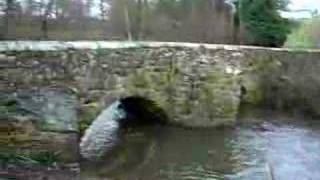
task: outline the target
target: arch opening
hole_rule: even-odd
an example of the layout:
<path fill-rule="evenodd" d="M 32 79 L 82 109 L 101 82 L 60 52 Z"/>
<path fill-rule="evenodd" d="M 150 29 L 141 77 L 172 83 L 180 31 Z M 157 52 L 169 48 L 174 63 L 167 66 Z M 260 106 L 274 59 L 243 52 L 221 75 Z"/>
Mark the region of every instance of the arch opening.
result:
<path fill-rule="evenodd" d="M 168 121 L 168 117 L 162 108 L 153 101 L 147 99 L 142 97 L 126 97 L 128 98 L 123 98 L 116 101 L 109 106 L 100 113 L 93 122 L 86 130 L 81 140 L 80 145 L 80 152 L 83 158 L 89 160 L 95 161 L 99 159 L 109 152 L 121 142 L 123 133 L 128 129 L 139 129 L 139 127 L 146 126 L 165 125 Z M 120 130 L 125 130 L 124 132 Z"/>
<path fill-rule="evenodd" d="M 125 114 L 126 112 L 126 117 L 121 120 L 120 123 L 122 127 L 134 127 L 138 126 L 155 125 L 164 125 L 168 123 L 168 116 L 164 110 L 155 102 L 146 98 L 137 96 L 130 96 L 132 97 L 128 97 L 120 99 L 120 103 L 119 107 L 124 110 Z"/>

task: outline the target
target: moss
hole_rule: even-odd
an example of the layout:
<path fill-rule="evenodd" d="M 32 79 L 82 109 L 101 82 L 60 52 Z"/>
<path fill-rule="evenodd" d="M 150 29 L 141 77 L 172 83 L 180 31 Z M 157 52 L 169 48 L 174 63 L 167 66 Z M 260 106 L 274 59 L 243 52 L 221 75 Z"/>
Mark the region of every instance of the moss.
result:
<path fill-rule="evenodd" d="M 79 128 L 80 134 L 83 134 L 85 131 L 91 124 L 99 114 L 100 113 L 102 109 L 100 105 L 98 103 L 94 102 L 92 102 L 92 103 L 84 105 L 83 106 L 80 111 L 80 116 L 79 114 L 80 119 L 79 124 Z"/>
<path fill-rule="evenodd" d="M 217 99 L 216 94 L 214 91 L 215 89 L 214 85 L 210 84 L 204 84 L 201 89 L 199 101 L 200 101 L 200 107 L 202 107 L 202 108 L 210 119 L 214 118 L 217 114 L 217 102 L 216 104 L 218 97 Z"/>
<path fill-rule="evenodd" d="M 159 71 L 152 67 L 147 67 L 138 70 L 134 73 L 130 75 L 125 84 L 126 95 L 127 94 L 131 96 L 139 96 L 147 98 L 152 100 L 165 110 L 170 115 L 175 112 L 174 106 L 175 102 L 174 98 L 176 94 L 177 83 L 180 76 L 180 71 L 175 65 L 171 65 L 170 68 L 166 69 L 163 71 Z"/>
<path fill-rule="evenodd" d="M 223 71 L 219 69 L 214 69 L 206 78 L 206 82 L 201 85 L 200 90 L 200 98 L 199 96 L 200 106 L 205 112 L 206 116 L 211 120 L 214 120 L 214 118 L 235 118 L 237 113 L 237 109 L 235 109 L 234 101 L 232 96 L 235 90 L 236 86 L 236 81 L 235 77 L 226 75 Z"/>
<path fill-rule="evenodd" d="M 26 144 L 31 143 L 32 139 L 32 136 L 29 134 L 14 134 L 14 133 L 9 135 L 5 138 L 7 139 L 2 141 L 6 141 L 5 145 L 11 145 L 13 146 L 18 144 L 22 145 L 28 143 Z"/>
<path fill-rule="evenodd" d="M 17 112 L 18 110 L 18 104 L 16 100 L 8 98 L 3 98 L 5 99 L 0 100 L 0 117 L 4 117 L 9 116 L 9 115 Z"/>
<path fill-rule="evenodd" d="M 57 153 L 46 151 L 41 151 L 39 152 L 17 153 L 4 153 L 0 154 L 0 164 L 5 165 L 32 165 L 49 166 L 53 166 L 57 163 L 59 154 Z"/>
<path fill-rule="evenodd" d="M 270 90 L 270 85 L 274 84 L 277 77 L 280 77 L 279 73 L 282 65 L 280 61 L 276 58 L 271 55 L 263 55 L 256 57 L 252 57 L 249 61 L 246 68 L 246 72 L 244 76 L 242 76 L 241 83 L 243 87 L 242 98 L 243 103 L 251 104 L 258 106 L 263 105 L 265 102 Z M 276 93 L 271 91 L 270 93 L 272 94 Z"/>
<path fill-rule="evenodd" d="M 237 106 L 234 106 L 231 102 L 230 104 L 226 104 L 222 107 L 222 111 L 225 116 L 225 117 L 230 118 L 235 118 L 238 112 L 236 111 L 239 109 L 234 108 Z"/>
<path fill-rule="evenodd" d="M 192 113 L 192 108 L 193 110 L 192 103 L 188 100 L 183 101 L 180 105 L 179 103 L 181 109 L 181 113 L 187 115 Z"/>
<path fill-rule="evenodd" d="M 143 70 L 136 71 L 138 72 L 134 75 L 130 77 L 129 78 L 132 84 L 131 85 L 135 88 L 147 88 L 152 84 L 150 84 L 152 80 L 151 79 L 152 73 L 149 71 L 145 69 L 141 69 Z"/>
<path fill-rule="evenodd" d="M 278 59 L 271 55 L 265 54 L 266 55 L 256 56 L 251 58 L 248 62 L 246 72 L 249 73 L 254 73 L 259 75 L 264 74 L 270 75 L 270 71 L 271 72 L 278 69 L 281 65 L 281 63 Z"/>
<path fill-rule="evenodd" d="M 128 78 L 128 82 L 126 84 L 126 89 L 129 95 L 143 95 L 139 93 L 144 93 L 144 95 L 149 94 L 147 93 L 153 92 L 152 94 L 162 87 L 164 85 L 163 78 L 159 79 L 161 78 L 156 79 L 157 76 L 161 76 L 160 77 L 162 76 L 160 72 L 158 75 L 156 75 L 152 70 L 144 68 L 146 69 L 141 69 L 137 71 L 137 72 L 133 74 Z"/>
<path fill-rule="evenodd" d="M 0 106 L 0 115 L 1 113 L 0 117 L 1 116 L 8 114 L 8 110 L 7 107 L 4 106 Z"/>
<path fill-rule="evenodd" d="M 13 107 L 17 105 L 17 101 L 13 99 L 7 99 L 1 103 L 3 105 L 9 107 Z"/>
<path fill-rule="evenodd" d="M 16 119 L 13 119 L 13 123 L 11 125 L 11 120 L 9 119 L 10 120 L 6 123 L 2 124 L 2 126 L 0 126 L 0 130 L 2 130 L 2 132 L 0 132 L 0 146 L 27 146 L 31 144 L 34 137 L 33 135 L 38 132 L 37 131 L 35 125 L 30 121 L 28 121 L 16 123 L 15 122 Z M 4 128 L 4 132 L 3 134 L 3 130 Z"/>
<path fill-rule="evenodd" d="M 254 88 L 256 89 L 252 89 L 248 90 L 245 96 L 245 102 L 248 103 L 252 104 L 253 105 L 260 105 L 262 102 L 264 98 L 262 90 L 258 87 Z"/>
<path fill-rule="evenodd" d="M 199 115 L 212 120 L 217 117 L 232 119 L 236 117 L 237 111 L 233 97 L 229 97 L 228 92 L 237 90 L 238 87 L 236 83 L 237 79 L 231 75 L 225 74 L 223 69 L 217 68 L 212 70 L 201 82 L 196 88 L 193 96 L 197 96 L 191 101 L 185 97 L 186 101 L 176 98 L 182 96 L 176 94 L 178 85 L 177 83 L 181 82 L 182 77 L 180 69 L 173 64 L 168 70 L 163 72 L 159 71 L 154 72 L 151 68 L 140 69 L 136 74 L 131 75 L 125 89 L 128 90 L 130 95 L 141 95 L 144 97 L 150 98 L 166 111 L 172 117 L 176 116 L 177 113 L 185 115 L 196 115 L 198 111 Z M 134 83 L 139 82 L 140 84 Z"/>

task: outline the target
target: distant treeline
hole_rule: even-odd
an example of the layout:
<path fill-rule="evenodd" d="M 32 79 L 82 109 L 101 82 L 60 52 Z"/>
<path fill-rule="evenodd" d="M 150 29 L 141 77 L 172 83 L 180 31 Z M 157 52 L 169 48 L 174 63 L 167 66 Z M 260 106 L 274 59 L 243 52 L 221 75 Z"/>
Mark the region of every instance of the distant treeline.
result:
<path fill-rule="evenodd" d="M 142 40 L 165 41 L 180 41 L 210 43 L 239 44 L 246 44 L 268 46 L 280 46 L 285 42 L 289 29 L 289 25 L 288 21 L 280 16 L 278 10 L 285 8 L 288 3 L 284 0 L 4 0 L 0 2 L 0 39 L 5 40 L 29 39 L 34 40 Z"/>

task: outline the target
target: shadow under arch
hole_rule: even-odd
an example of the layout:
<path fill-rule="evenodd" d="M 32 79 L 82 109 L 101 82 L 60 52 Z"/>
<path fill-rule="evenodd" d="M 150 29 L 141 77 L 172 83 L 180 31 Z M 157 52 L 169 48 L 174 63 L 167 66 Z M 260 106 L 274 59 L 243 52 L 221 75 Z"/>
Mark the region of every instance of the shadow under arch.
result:
<path fill-rule="evenodd" d="M 154 101 L 140 96 L 129 96 L 131 97 L 127 97 L 119 99 L 120 103 L 119 108 L 123 109 L 126 114 L 126 117 L 120 121 L 120 125 L 124 128 L 129 127 L 136 127 L 150 125 L 166 125 L 168 122 L 169 117 L 168 116 L 166 112 Z"/>

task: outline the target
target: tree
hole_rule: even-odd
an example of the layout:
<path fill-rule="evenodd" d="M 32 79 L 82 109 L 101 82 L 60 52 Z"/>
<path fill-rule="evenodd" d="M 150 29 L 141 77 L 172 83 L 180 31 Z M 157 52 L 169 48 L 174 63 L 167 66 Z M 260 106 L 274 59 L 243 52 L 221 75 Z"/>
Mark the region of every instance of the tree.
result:
<path fill-rule="evenodd" d="M 25 3 L 26 3 L 25 6 L 25 15 L 29 17 L 30 17 L 32 16 L 35 9 L 36 4 L 34 0 L 26 0 Z"/>
<path fill-rule="evenodd" d="M 129 8 L 127 7 L 136 2 L 130 2 L 130 0 L 113 0 L 111 4 L 110 16 L 112 28 L 113 28 L 113 32 L 118 33 L 120 33 L 120 35 L 125 34 L 127 40 L 131 41 L 133 36 L 132 34 L 131 21 L 132 16 L 129 13 Z"/>
<path fill-rule="evenodd" d="M 86 0 L 85 3 L 85 16 L 89 17 L 91 12 L 91 9 L 94 5 L 94 0 Z"/>
<path fill-rule="evenodd" d="M 109 11 L 109 5 L 110 1 L 109 3 L 110 0 L 101 0 L 99 1 L 100 17 L 102 21 L 106 21 L 108 19 Z"/>
<path fill-rule="evenodd" d="M 153 15 L 150 13 L 150 9 L 148 0 L 138 0 L 134 1 L 131 1 L 128 5 L 129 9 L 128 14 L 129 14 L 130 26 L 130 30 L 132 35 L 132 39 L 137 40 L 142 40 L 146 37 L 145 36 L 147 33 L 148 26 L 150 26 L 150 17 Z"/>
<path fill-rule="evenodd" d="M 69 8 L 70 10 L 71 1 L 69 0 L 55 0 L 55 16 L 56 18 L 61 20 L 65 18 L 68 14 Z"/>
<path fill-rule="evenodd" d="M 18 6 L 18 2 L 14 0 L 7 0 L 5 1 L 5 5 L 4 12 L 5 10 L 4 26 L 4 30 L 3 34 L 4 38 L 9 39 L 13 39 L 14 37 L 15 26 L 15 22 L 16 10 Z"/>
<path fill-rule="evenodd" d="M 48 19 L 53 10 L 53 7 L 55 0 L 49 0 L 47 3 L 43 2 L 42 1 L 44 9 L 44 14 L 42 16 L 41 26 L 41 30 L 43 34 L 42 33 L 42 38 L 47 39 L 48 39 Z"/>
<path fill-rule="evenodd" d="M 223 0 L 159 0 L 156 4 L 155 20 L 152 21 L 155 22 L 154 33 L 157 39 L 163 40 L 176 41 L 203 42 L 208 43 L 232 43 L 233 39 L 233 12 L 232 7 Z"/>
<path fill-rule="evenodd" d="M 130 19 L 128 7 L 128 3 L 127 0 L 121 0 L 122 2 L 123 11 L 125 19 L 126 30 L 127 34 L 127 38 L 129 41 L 133 41 L 132 40 L 131 24 Z"/>
<path fill-rule="evenodd" d="M 285 9 L 288 1 L 282 0 L 239 0 L 237 3 L 237 14 L 239 21 L 243 24 L 245 31 L 245 40 L 247 44 L 276 47 L 282 46 L 286 39 L 287 35 L 290 31 L 288 30 L 290 25 L 288 20 L 281 17 L 279 11 Z"/>

